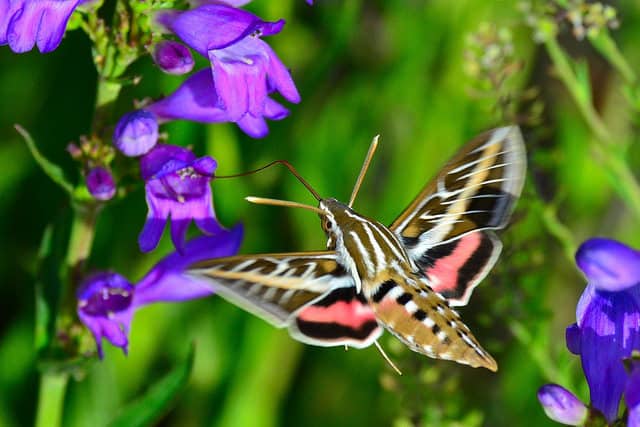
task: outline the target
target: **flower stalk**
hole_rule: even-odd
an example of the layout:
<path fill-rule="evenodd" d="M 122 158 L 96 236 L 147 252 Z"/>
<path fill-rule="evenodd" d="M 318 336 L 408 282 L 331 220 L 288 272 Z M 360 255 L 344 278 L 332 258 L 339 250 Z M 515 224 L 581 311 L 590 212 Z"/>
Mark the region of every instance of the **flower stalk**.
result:
<path fill-rule="evenodd" d="M 95 109 L 92 127 L 93 132 L 97 134 L 103 134 L 106 126 L 110 121 L 112 107 L 117 99 L 122 88 L 122 84 L 116 81 L 107 78 L 103 76 L 98 76 L 96 100 Z"/>
<path fill-rule="evenodd" d="M 57 427 L 61 425 L 62 419 L 64 399 L 69 377 L 67 373 L 47 372 L 42 374 L 40 381 L 38 404 L 35 427 Z"/>
<path fill-rule="evenodd" d="M 555 36 L 549 35 L 544 40 L 544 45 L 548 53 L 560 79 L 564 83 L 585 121 L 595 136 L 595 141 L 591 144 L 591 148 L 602 164 L 606 165 L 614 187 L 623 200 L 636 216 L 640 219 L 640 187 L 628 165 L 620 154 L 619 144 L 615 143 L 614 138 L 598 114 L 593 106 L 590 88 L 587 75 L 583 75 L 581 81 L 571 65 L 568 58 L 561 48 Z M 618 49 L 612 49 L 609 43 L 603 43 L 602 46 L 607 47 L 606 51 L 615 53 Z M 620 61 L 613 64 L 619 69 L 626 70 Z M 633 80 L 635 76 L 625 71 L 624 77 Z"/>

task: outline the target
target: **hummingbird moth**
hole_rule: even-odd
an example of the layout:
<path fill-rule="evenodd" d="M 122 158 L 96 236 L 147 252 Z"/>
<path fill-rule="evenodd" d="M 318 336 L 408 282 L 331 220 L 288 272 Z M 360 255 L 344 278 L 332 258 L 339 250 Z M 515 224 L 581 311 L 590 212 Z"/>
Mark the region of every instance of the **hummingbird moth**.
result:
<path fill-rule="evenodd" d="M 375 344 L 385 328 L 412 350 L 431 357 L 496 371 L 497 363 L 482 347 L 452 307 L 466 305 L 473 290 L 495 264 L 501 250 L 501 244 L 494 231 L 505 227 L 524 183 L 526 164 L 525 148 L 519 129 L 514 125 L 485 132 L 463 146 L 390 226 L 386 226 L 353 210 L 352 205 L 377 144 L 374 139 L 348 204 L 329 198 L 322 198 L 288 165 L 290 169 L 320 202 L 318 207 L 270 199 L 248 198 L 251 202 L 307 208 L 319 214 L 322 227 L 327 236 L 327 250 L 321 251 L 242 255 L 204 261 L 190 267 L 190 274 L 209 281 L 220 296 L 280 328 L 288 328 L 292 337 L 304 343 L 321 346 L 347 346 L 362 348 Z"/>

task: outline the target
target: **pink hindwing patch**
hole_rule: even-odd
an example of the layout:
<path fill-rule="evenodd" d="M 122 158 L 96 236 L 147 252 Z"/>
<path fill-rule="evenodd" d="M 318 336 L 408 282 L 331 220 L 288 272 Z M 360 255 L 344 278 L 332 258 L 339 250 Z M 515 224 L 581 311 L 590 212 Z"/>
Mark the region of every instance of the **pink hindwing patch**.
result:
<path fill-rule="evenodd" d="M 304 307 L 296 314 L 295 322 L 292 326 L 292 333 L 300 339 L 313 344 L 326 346 L 347 345 L 359 348 L 366 347 L 372 343 L 381 334 L 382 330 L 379 326 L 374 313 L 368 305 L 366 300 L 361 294 L 357 294 L 354 287 L 335 288 L 321 299 Z"/>

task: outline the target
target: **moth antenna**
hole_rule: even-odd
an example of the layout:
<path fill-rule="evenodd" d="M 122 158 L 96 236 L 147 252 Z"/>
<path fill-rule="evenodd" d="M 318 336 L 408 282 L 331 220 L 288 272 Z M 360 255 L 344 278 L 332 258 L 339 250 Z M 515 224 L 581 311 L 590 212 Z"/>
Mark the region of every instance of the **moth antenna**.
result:
<path fill-rule="evenodd" d="M 357 179 L 348 204 L 349 207 L 352 207 L 360 187 L 363 181 L 365 175 L 371 162 L 373 156 L 377 148 L 380 135 L 376 135 L 373 139 L 371 143 L 361 170 Z"/>
<path fill-rule="evenodd" d="M 403 375 L 401 371 L 399 369 L 391 360 L 385 352 L 377 340 L 374 343 L 376 347 L 381 354 L 382 356 L 389 365 L 395 370 L 397 374 L 401 376 Z"/>
<path fill-rule="evenodd" d="M 324 211 L 317 207 L 296 202 L 283 200 L 274 199 L 250 196 L 245 198 L 248 202 L 258 204 L 268 205 L 281 206 L 296 208 L 300 208 L 310 210 L 317 213 L 321 215 L 325 215 Z"/>
<path fill-rule="evenodd" d="M 319 202 L 322 198 L 311 186 L 298 172 L 288 161 L 284 160 L 275 160 L 266 165 L 256 169 L 249 171 L 237 174 L 221 176 L 216 176 L 215 179 L 223 179 L 246 176 L 259 172 L 272 166 L 277 164 L 281 164 L 285 166 L 307 189 Z"/>

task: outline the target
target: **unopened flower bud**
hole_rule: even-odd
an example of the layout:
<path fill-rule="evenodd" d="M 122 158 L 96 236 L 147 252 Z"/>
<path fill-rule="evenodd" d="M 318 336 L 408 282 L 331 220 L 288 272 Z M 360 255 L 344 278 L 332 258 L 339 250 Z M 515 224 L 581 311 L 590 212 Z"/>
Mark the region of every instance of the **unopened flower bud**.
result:
<path fill-rule="evenodd" d="M 545 412 L 550 419 L 563 424 L 574 426 L 583 425 L 588 416 L 588 411 L 585 405 L 569 391 L 562 387 L 556 384 L 547 384 L 539 389 L 538 394 L 538 398 Z"/>
<path fill-rule="evenodd" d="M 86 179 L 86 184 L 89 192 L 95 199 L 103 201 L 110 200 L 115 195 L 116 189 L 113 177 L 109 171 L 102 167 L 95 167 L 88 172 Z"/>
<path fill-rule="evenodd" d="M 138 110 L 124 115 L 120 120 L 116 126 L 113 137 L 113 143 L 121 152 L 127 156 L 133 157 L 143 155 L 150 151 L 156 144 L 158 139 L 158 123 L 154 114 L 145 110 Z"/>
<path fill-rule="evenodd" d="M 187 73 L 193 69 L 194 61 L 190 50 L 184 45 L 175 41 L 165 40 L 155 45 L 152 57 L 154 61 L 164 73 L 179 75 Z"/>

